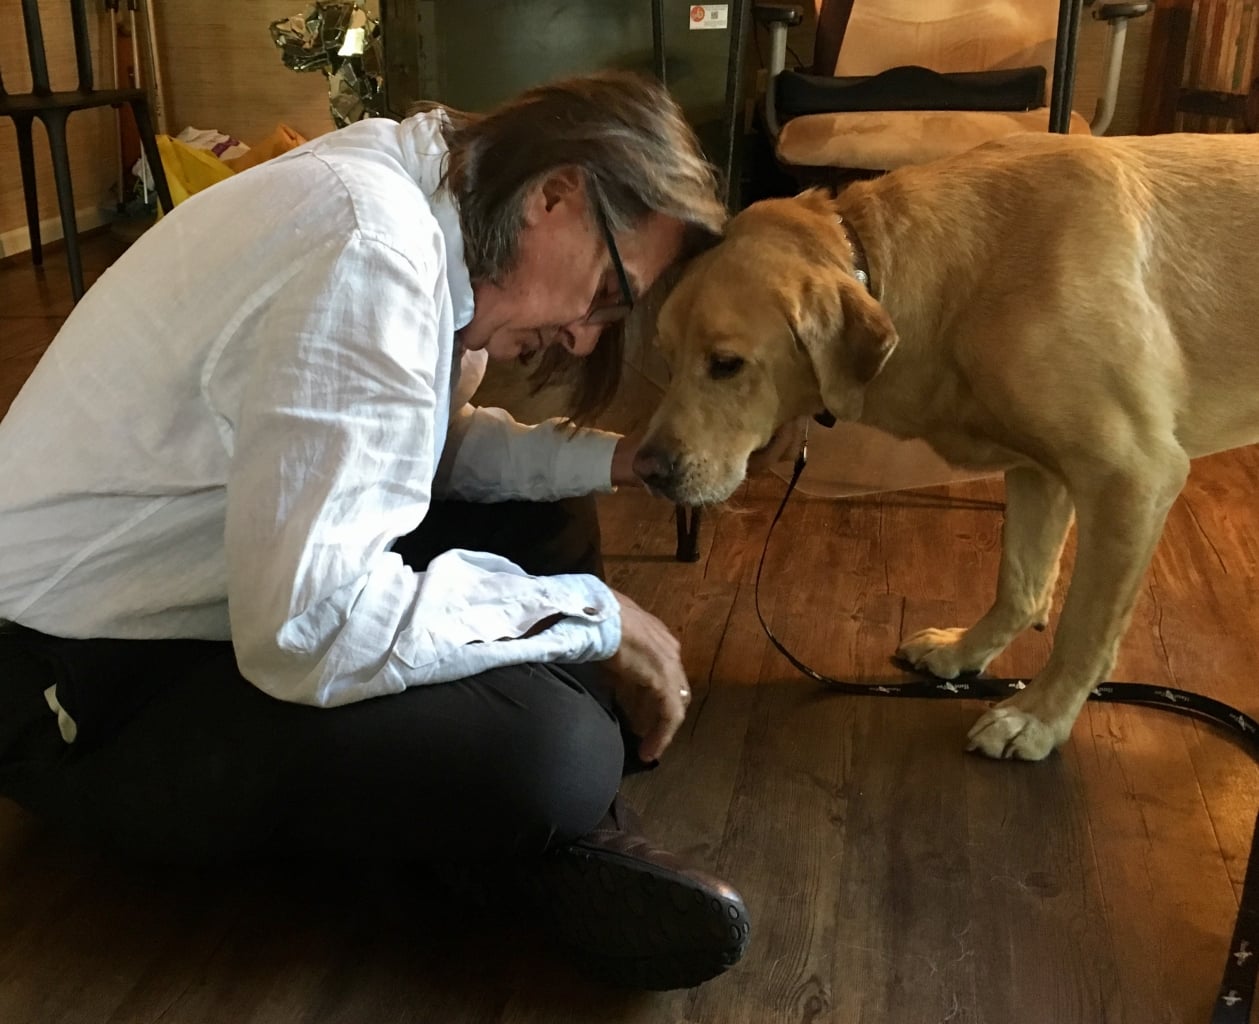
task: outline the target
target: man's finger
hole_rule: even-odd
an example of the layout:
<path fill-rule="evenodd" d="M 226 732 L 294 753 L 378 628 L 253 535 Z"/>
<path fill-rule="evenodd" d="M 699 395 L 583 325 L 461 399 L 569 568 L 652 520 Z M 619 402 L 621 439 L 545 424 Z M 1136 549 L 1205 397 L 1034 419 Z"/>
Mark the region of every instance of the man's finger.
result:
<path fill-rule="evenodd" d="M 660 714 L 654 727 L 639 743 L 639 756 L 644 761 L 653 761 L 658 759 L 670 744 L 685 718 L 685 707 L 680 697 L 673 695 L 665 702 L 661 703 Z"/>

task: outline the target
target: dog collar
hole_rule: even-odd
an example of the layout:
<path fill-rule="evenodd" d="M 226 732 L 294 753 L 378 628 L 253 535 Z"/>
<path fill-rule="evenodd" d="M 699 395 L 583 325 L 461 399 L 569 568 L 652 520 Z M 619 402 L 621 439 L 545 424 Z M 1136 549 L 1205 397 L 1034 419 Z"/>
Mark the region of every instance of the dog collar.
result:
<path fill-rule="evenodd" d="M 844 232 L 850 248 L 853 264 L 853 276 L 866 288 L 868 292 L 873 293 L 873 289 L 866 252 L 858 234 L 852 224 L 841 215 L 836 214 L 837 219 Z"/>
<path fill-rule="evenodd" d="M 866 253 L 859 236 L 851 224 L 843 217 L 837 214 L 836 218 L 844 232 L 850 248 L 853 265 L 852 274 L 872 295 L 873 291 Z M 828 410 L 824 410 L 814 415 L 813 419 L 824 428 L 833 427 L 837 421 L 835 416 Z"/>

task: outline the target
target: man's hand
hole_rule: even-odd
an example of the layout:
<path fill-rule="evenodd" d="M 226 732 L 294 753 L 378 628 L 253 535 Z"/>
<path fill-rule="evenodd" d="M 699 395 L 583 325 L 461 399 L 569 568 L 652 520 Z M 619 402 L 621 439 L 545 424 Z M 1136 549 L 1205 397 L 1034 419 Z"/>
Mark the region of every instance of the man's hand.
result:
<path fill-rule="evenodd" d="M 621 606 L 621 647 L 606 663 L 615 676 L 615 694 L 617 702 L 634 734 L 641 737 L 638 753 L 642 762 L 656 761 L 668 746 L 684 719 L 690 699 L 689 684 L 682 667 L 680 643 L 659 619 L 648 613 L 624 595 L 613 592 Z"/>
<path fill-rule="evenodd" d="M 644 435 L 644 431 L 636 431 L 635 433 L 621 437 L 617 442 L 614 451 L 611 468 L 611 482 L 615 487 L 628 486 L 644 487 L 643 482 L 633 469 L 633 462 Z"/>

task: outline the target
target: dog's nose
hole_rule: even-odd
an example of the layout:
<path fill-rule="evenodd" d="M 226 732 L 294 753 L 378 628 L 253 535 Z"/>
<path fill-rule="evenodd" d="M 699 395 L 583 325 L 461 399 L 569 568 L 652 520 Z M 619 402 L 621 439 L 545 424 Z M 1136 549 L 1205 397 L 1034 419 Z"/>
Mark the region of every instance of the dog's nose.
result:
<path fill-rule="evenodd" d="M 666 493 L 675 479 L 677 470 L 676 459 L 668 452 L 660 448 L 649 447 L 638 450 L 633 463 L 633 470 L 651 490 Z"/>

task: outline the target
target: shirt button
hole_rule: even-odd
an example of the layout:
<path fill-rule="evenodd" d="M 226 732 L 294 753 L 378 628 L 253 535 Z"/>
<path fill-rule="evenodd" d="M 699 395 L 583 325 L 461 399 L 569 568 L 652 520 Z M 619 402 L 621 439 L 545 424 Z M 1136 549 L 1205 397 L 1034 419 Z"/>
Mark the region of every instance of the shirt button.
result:
<path fill-rule="evenodd" d="M 588 606 L 583 609 L 583 613 L 589 616 L 596 615 L 598 610 L 592 606 Z"/>

